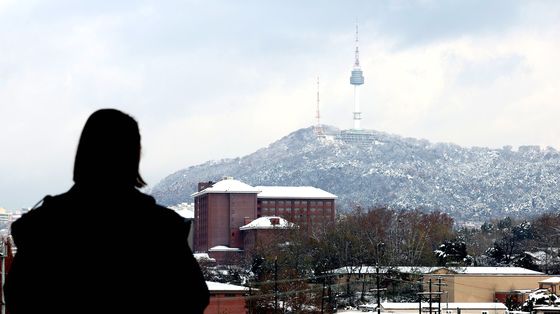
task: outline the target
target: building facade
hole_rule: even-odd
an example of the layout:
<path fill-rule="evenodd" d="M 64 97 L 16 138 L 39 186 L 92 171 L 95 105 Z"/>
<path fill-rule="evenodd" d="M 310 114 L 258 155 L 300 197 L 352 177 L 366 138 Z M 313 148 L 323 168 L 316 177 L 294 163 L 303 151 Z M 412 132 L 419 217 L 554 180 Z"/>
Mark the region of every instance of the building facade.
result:
<path fill-rule="evenodd" d="M 242 182 L 230 178 L 226 178 L 216 183 L 199 184 L 199 191 L 193 195 L 195 202 L 195 215 L 194 252 L 209 252 L 221 249 L 221 247 L 242 249 L 243 245 L 243 239 L 239 228 L 257 217 L 257 195 L 259 190 Z"/>
<path fill-rule="evenodd" d="M 334 223 L 336 212 L 335 204 L 336 196 L 323 190 L 312 187 L 295 187 L 273 186 L 256 186 L 260 191 L 257 197 L 257 217 L 272 216 L 276 216 L 281 217 L 292 223 L 310 232 L 314 229 Z"/>
<path fill-rule="evenodd" d="M 209 182 L 199 183 L 198 192 L 193 194 L 195 207 L 194 236 L 193 251 L 198 252 L 207 252 L 220 263 L 234 259 L 234 255 L 242 253 L 246 248 L 246 243 L 254 243 L 256 239 L 245 239 L 246 235 L 254 238 L 256 232 L 252 228 L 241 228 L 247 226 L 256 219 L 268 217 L 278 217 L 310 233 L 315 229 L 334 223 L 336 212 L 336 196 L 323 190 L 313 187 L 258 186 L 254 187 L 229 177 L 225 178 L 217 183 Z M 268 231 L 260 231 L 261 234 L 280 232 L 280 228 L 275 227 Z"/>
<path fill-rule="evenodd" d="M 228 284 L 208 281 L 206 283 L 210 293 L 210 302 L 207 308 L 205 309 L 204 314 L 212 314 L 235 313 L 242 314 L 248 312 L 246 304 L 246 295 L 250 289 L 246 287 Z"/>

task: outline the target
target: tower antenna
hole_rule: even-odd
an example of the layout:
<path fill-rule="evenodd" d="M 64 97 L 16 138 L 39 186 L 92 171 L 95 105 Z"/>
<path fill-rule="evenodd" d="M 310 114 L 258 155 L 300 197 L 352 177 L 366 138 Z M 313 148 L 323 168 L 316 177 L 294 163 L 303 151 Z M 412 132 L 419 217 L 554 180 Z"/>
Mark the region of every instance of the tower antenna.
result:
<path fill-rule="evenodd" d="M 320 101 L 319 76 L 317 76 L 317 80 L 316 85 L 317 83 L 316 103 L 316 125 L 314 129 L 316 136 L 320 137 L 324 137 L 325 136 L 324 131 L 320 122 Z"/>

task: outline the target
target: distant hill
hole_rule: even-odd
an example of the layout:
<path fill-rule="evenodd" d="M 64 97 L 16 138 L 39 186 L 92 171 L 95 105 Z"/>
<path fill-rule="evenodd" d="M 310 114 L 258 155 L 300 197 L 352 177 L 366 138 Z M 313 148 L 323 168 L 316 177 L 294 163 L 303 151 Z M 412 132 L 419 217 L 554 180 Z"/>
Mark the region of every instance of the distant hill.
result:
<path fill-rule="evenodd" d="M 218 180 L 224 176 L 232 176 L 251 185 L 267 185 L 316 186 L 339 196 L 337 208 L 343 211 L 357 205 L 365 207 L 378 206 L 407 209 L 438 210 L 449 213 L 458 220 L 480 220 L 508 215 L 522 217 L 546 211 L 557 211 L 560 207 L 560 152 L 552 148 L 541 149 L 537 146 L 523 146 L 513 151 L 511 147 L 492 149 L 479 147 L 465 148 L 453 144 L 441 143 L 434 144 L 428 141 L 402 137 L 374 131 L 375 142 L 366 146 L 356 146 L 332 139 L 319 139 L 313 133 L 312 127 L 294 132 L 262 149 L 244 157 L 210 162 L 180 170 L 170 175 L 154 186 L 151 193 L 160 203 L 171 205 L 192 200 L 190 196 L 195 191 L 198 181 Z M 327 127 L 328 132 L 335 133 L 338 129 Z"/>

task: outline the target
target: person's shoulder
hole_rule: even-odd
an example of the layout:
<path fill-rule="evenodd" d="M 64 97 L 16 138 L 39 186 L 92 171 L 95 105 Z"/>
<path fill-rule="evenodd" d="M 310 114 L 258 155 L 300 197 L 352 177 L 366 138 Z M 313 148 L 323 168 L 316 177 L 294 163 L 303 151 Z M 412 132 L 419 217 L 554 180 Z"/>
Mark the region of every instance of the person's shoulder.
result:
<path fill-rule="evenodd" d="M 158 218 L 167 220 L 176 221 L 182 221 L 183 219 L 181 216 L 171 209 L 162 205 L 157 203 L 155 199 L 151 196 L 138 191 L 137 195 L 143 205 L 147 210 L 151 211 L 151 214 Z"/>
<path fill-rule="evenodd" d="M 53 215 L 53 211 L 60 209 L 65 206 L 69 198 L 68 193 L 63 193 L 55 196 L 47 195 L 34 207 L 30 209 L 25 213 L 17 220 L 13 224 L 13 225 L 33 223 L 41 221 Z"/>
<path fill-rule="evenodd" d="M 58 219 L 57 211 L 63 211 L 68 199 L 67 192 L 56 196 L 46 195 L 39 203 L 39 204 L 32 208 L 11 224 L 10 228 L 11 230 L 11 234 L 15 239 L 23 237 L 23 234 L 27 234 L 31 233 L 40 234 L 42 230 L 45 226 L 50 226 L 52 221 Z"/>

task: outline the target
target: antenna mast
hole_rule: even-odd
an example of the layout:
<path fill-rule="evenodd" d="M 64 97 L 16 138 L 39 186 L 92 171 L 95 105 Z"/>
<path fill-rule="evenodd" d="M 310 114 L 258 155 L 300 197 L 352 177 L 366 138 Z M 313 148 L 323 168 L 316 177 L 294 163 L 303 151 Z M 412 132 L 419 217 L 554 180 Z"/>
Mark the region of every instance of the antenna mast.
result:
<path fill-rule="evenodd" d="M 317 76 L 317 80 L 316 85 L 317 83 L 316 104 L 316 125 L 314 129 L 316 136 L 320 137 L 324 137 L 325 136 L 324 131 L 320 122 L 320 97 L 319 80 L 319 76 Z"/>

